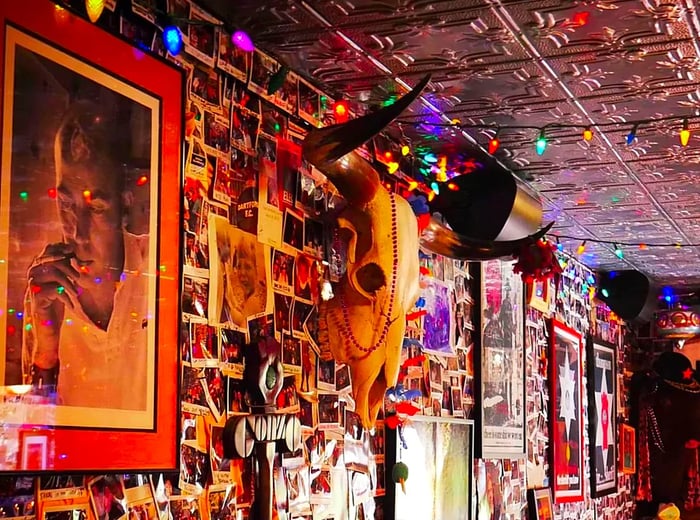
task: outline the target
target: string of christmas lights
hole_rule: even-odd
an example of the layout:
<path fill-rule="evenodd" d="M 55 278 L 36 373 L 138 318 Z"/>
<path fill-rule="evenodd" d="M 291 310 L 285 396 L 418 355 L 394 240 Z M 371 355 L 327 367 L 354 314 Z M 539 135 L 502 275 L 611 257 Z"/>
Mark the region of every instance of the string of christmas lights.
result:
<path fill-rule="evenodd" d="M 549 233 L 548 237 L 555 240 L 557 249 L 561 252 L 565 251 L 560 239 L 572 240 L 580 243 L 576 251 L 577 255 L 581 255 L 585 252 L 586 244 L 591 243 L 602 244 L 612 246 L 615 254 L 618 258 L 623 259 L 624 255 L 623 247 L 629 248 L 632 247 L 644 250 L 655 248 L 668 248 L 672 247 L 678 249 L 700 247 L 700 243 L 683 243 L 679 242 L 659 243 L 634 242 L 588 238 L 584 238 L 554 233 Z"/>
<path fill-rule="evenodd" d="M 502 125 L 490 123 L 478 124 L 464 124 L 456 119 L 449 123 L 432 123 L 407 119 L 401 119 L 396 122 L 401 125 L 408 125 L 416 127 L 451 128 L 463 130 L 470 129 L 493 130 L 494 134 L 488 144 L 488 151 L 492 155 L 500 148 L 499 133 L 511 130 L 533 130 L 538 132 L 535 142 L 536 151 L 538 155 L 543 155 L 548 145 L 547 130 L 572 129 L 581 131 L 583 140 L 590 141 L 594 138 L 594 129 L 615 128 L 631 128 L 626 137 L 626 145 L 632 145 L 635 141 L 640 127 L 653 127 L 657 123 L 677 120 L 680 124 L 679 136 L 680 144 L 684 147 L 688 145 L 691 136 L 690 121 L 700 119 L 700 115 L 674 116 L 661 117 L 624 121 L 613 121 L 590 124 L 549 123 L 545 125 Z"/>

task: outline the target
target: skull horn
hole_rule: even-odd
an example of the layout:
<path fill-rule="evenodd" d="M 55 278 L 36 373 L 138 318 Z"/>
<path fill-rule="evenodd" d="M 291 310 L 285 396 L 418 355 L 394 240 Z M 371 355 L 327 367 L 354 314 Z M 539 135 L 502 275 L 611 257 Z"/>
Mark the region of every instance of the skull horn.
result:
<path fill-rule="evenodd" d="M 459 234 L 449 229 L 436 218 L 432 217 L 429 224 L 422 232 L 420 242 L 421 247 L 429 252 L 455 259 L 481 261 L 502 258 L 511 256 L 529 242 L 534 242 L 542 238 L 550 230 L 554 223 L 553 221 L 535 233 L 526 237 L 517 240 L 503 241 L 498 241 L 475 239 Z"/>
<path fill-rule="evenodd" d="M 364 204 L 370 200 L 380 185 L 379 175 L 373 167 L 358 154 L 352 152 L 380 132 L 403 112 L 412 103 L 416 100 L 430 80 L 430 75 L 426 75 L 412 90 L 391 105 L 346 123 L 313 130 L 307 134 L 302 146 L 303 157 L 327 176 L 347 201 L 351 204 Z"/>

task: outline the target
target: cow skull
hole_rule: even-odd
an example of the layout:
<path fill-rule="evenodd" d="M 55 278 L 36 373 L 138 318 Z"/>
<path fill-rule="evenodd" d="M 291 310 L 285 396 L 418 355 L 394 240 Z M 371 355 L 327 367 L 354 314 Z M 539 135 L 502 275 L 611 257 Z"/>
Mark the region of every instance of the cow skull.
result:
<path fill-rule="evenodd" d="M 417 299 L 419 291 L 419 236 L 416 218 L 408 202 L 401 197 L 390 193 L 382 186 L 378 172 L 354 150 L 379 132 L 415 100 L 430 79 L 427 75 L 414 89 L 392 105 L 347 123 L 313 131 L 308 134 L 303 144 L 303 157 L 327 176 L 347 202 L 337 221 L 338 227 L 348 240 L 347 271 L 335 289 L 336 297 L 322 304 L 320 308 L 320 339 L 323 356 L 350 365 L 355 410 L 365 428 L 371 429 L 374 425 L 387 388 L 395 385 L 399 373 L 401 351 L 405 329 L 405 316 Z"/>

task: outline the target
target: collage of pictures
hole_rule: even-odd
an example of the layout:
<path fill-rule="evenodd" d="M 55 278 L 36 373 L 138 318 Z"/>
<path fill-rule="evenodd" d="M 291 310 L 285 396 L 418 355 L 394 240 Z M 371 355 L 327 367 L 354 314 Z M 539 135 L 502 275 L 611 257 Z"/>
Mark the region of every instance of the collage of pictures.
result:
<path fill-rule="evenodd" d="M 338 281 L 346 263 L 343 249 L 329 245 L 332 225 L 325 217 L 339 202 L 324 177 L 302 159 L 300 145 L 307 129 L 332 123 L 332 99 L 292 71 L 286 74 L 279 88 L 271 92 L 270 81 L 283 65 L 260 50 L 245 53 L 232 44 L 230 35 L 217 24 L 183 24 L 184 53 L 176 57 L 166 54 L 150 0 L 131 0 L 131 13 L 115 11 L 116 2 L 106 2 L 112 28 L 141 48 L 163 56 L 186 71 L 183 239 L 184 255 L 180 336 L 181 381 L 180 472 L 173 474 L 0 478 L 0 506 L 15 517 L 59 520 L 252 520 L 256 467 L 254 459 L 224 457 L 224 426 L 228 418 L 252 413 L 244 378 L 246 349 L 262 338 L 274 338 L 284 369 L 284 380 L 275 404 L 276 413 L 298 415 L 302 426 L 302 445 L 296 452 L 274 455 L 274 504 L 278 517 L 290 520 L 383 520 L 386 487 L 392 485 L 391 472 L 385 468 L 385 429 L 389 427 L 382 412 L 373 432 L 366 431 L 355 413 L 349 367 L 324 358 L 318 318 L 323 281 Z M 421 253 L 422 293 L 409 315 L 401 360 L 425 356 L 422 362 L 408 369 L 403 385 L 422 394 L 413 401 L 424 416 L 472 419 L 474 415 L 474 348 L 478 288 L 467 263 Z M 527 459 L 475 459 L 474 478 L 478 493 L 479 519 L 500 520 L 523 518 L 527 488 L 549 486 L 548 341 L 547 315 L 528 308 L 525 327 Z M 612 339 L 622 332 L 594 314 L 581 290 L 591 273 L 571 259 L 562 279 L 562 303 L 555 311 L 562 321 L 582 332 L 596 326 Z M 612 518 L 631 507 L 630 477 L 620 475 L 620 493 L 595 500 L 600 518 Z M 216 22 L 214 18 L 188 0 L 166 0 L 169 16 Z M 557 506 L 557 519 L 579 518 L 583 503 Z"/>

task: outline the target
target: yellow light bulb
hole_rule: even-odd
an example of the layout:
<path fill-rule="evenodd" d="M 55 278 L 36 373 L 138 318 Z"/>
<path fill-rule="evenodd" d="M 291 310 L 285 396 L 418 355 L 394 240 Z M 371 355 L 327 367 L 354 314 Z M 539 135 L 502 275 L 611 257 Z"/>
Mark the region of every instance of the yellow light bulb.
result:
<path fill-rule="evenodd" d="M 105 5 L 105 0 L 85 0 L 85 4 L 88 17 L 92 23 L 96 23 L 100 17 L 104 9 Z"/>
<path fill-rule="evenodd" d="M 593 137 L 593 132 L 591 128 L 589 127 L 585 129 L 583 133 L 583 139 L 586 141 L 591 141 Z"/>
<path fill-rule="evenodd" d="M 689 129 L 688 129 L 683 128 L 680 132 L 679 136 L 680 138 L 680 142 L 683 147 L 687 146 L 689 142 L 690 136 L 691 135 Z"/>

